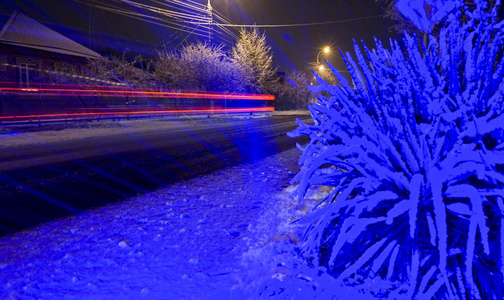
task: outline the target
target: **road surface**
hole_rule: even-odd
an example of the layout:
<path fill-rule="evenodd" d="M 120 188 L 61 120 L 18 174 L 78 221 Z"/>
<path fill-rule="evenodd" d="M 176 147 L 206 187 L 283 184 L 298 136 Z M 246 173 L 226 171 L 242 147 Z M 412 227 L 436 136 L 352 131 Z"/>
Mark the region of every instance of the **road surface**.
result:
<path fill-rule="evenodd" d="M 287 137 L 286 133 L 296 128 L 295 118 L 310 120 L 308 113 L 298 115 L 284 115 L 261 118 L 235 119 L 231 118 L 179 121 L 167 120 L 144 123 L 140 130 L 130 122 L 127 127 L 111 127 L 107 123 L 99 132 L 88 129 L 73 131 L 69 136 L 66 129 L 54 133 L 51 138 L 44 134 L 25 132 L 19 135 L 0 139 L 0 231 L 0 236 L 70 214 L 77 214 L 89 208 L 101 206 L 142 194 L 178 181 L 209 173 L 222 168 L 257 159 L 294 147 L 296 142 L 304 142 Z"/>

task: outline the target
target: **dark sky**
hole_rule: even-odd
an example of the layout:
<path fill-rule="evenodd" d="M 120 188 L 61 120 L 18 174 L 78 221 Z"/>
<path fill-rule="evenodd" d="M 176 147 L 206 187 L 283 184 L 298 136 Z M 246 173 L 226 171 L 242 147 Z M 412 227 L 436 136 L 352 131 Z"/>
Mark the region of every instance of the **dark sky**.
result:
<path fill-rule="evenodd" d="M 315 63 L 317 54 L 324 46 L 329 45 L 333 50 L 330 55 L 324 57 L 335 64 L 340 68 L 344 65 L 337 50 L 341 48 L 344 52 L 353 50 L 353 38 L 358 41 L 362 39 L 369 45 L 374 45 L 373 36 L 387 39 L 390 35 L 388 31 L 390 23 L 382 17 L 322 25 L 312 26 L 269 28 L 264 29 L 275 56 L 281 67 L 285 69 L 292 67 L 303 69 L 314 68 L 309 65 Z M 309 23 L 339 21 L 383 15 L 383 9 L 373 0 L 223 0 L 219 2 L 233 3 L 233 12 L 229 9 L 230 17 L 235 14 L 243 17 L 236 22 L 241 21 L 248 24 L 276 24 Z"/>
<path fill-rule="evenodd" d="M 363 40 L 370 46 L 374 46 L 373 35 L 385 40 L 391 35 L 388 31 L 391 22 L 380 17 L 349 21 L 344 20 L 349 20 L 383 15 L 383 9 L 373 0 L 211 0 L 213 9 L 235 24 L 280 25 L 340 21 L 346 22 L 309 26 L 261 28 L 266 34 L 268 42 L 272 48 L 275 62 L 281 72 L 294 68 L 306 71 L 312 70 L 318 53 L 323 46 L 330 45 L 334 51 L 325 57 L 338 68 L 345 67 L 337 50 L 353 51 L 352 39 Z M 70 0 L 6 0 L 0 2 L 0 10 L 2 25 L 10 13 L 15 9 L 84 44 L 102 53 L 111 49 L 121 50 L 127 47 L 134 52 L 149 54 L 166 43 L 169 47 L 179 47 L 186 42 L 198 39 L 205 41 L 205 37 L 160 26 L 120 15 L 87 5 L 96 0 L 84 0 L 80 3 Z M 120 0 L 102 0 L 132 11 L 159 17 L 161 15 L 136 8 Z M 218 33 L 214 33 L 214 43 L 223 42 L 228 50 L 232 42 L 232 38 Z M 154 2 L 172 2 L 177 0 L 135 0 L 143 4 L 159 5 Z M 208 0 L 194 0 L 206 6 Z M 192 31 L 196 25 L 189 25 L 186 30 Z M 235 32 L 238 28 L 229 28 Z"/>

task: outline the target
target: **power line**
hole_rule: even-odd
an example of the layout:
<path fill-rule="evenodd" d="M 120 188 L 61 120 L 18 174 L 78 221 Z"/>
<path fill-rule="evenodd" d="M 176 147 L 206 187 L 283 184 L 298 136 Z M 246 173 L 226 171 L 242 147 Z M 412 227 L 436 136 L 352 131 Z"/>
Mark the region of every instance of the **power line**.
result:
<path fill-rule="evenodd" d="M 133 6 L 149 11 L 160 14 L 167 17 L 171 17 L 177 19 L 187 19 L 191 20 L 198 19 L 201 21 L 205 21 L 207 19 L 200 17 L 196 17 L 193 12 L 186 13 L 180 12 L 164 9 L 157 7 L 136 2 L 127 0 L 121 0 L 124 2 Z"/>
<path fill-rule="evenodd" d="M 257 25 L 257 24 L 252 25 L 248 24 L 219 24 L 220 26 L 231 27 L 237 27 L 260 28 L 264 28 L 287 27 L 292 27 L 311 26 L 331 24 L 350 22 L 362 20 L 366 19 L 370 19 L 375 18 L 382 17 L 385 15 L 375 15 L 377 16 L 373 16 L 358 18 L 350 19 L 334 21 L 321 22 L 311 23 L 307 23 L 285 24 L 262 24 Z M 195 24 L 202 24 L 204 23 L 192 22 L 190 23 Z"/>
<path fill-rule="evenodd" d="M 108 0 L 72 0 L 72 1 L 102 10 L 140 20 L 149 23 L 182 32 L 187 34 L 185 40 L 192 35 L 204 37 L 215 28 L 220 29 L 215 32 L 222 37 L 235 38 L 236 34 L 225 25 L 232 25 L 230 21 L 218 11 L 213 11 L 218 22 L 212 22 L 208 15 L 208 7 L 204 5 L 191 0 L 151 0 L 147 1 L 131 0 L 120 0 L 117 2 L 111 2 Z"/>
<path fill-rule="evenodd" d="M 86 3 L 81 0 L 72 0 L 75 2 L 80 3 L 85 5 L 89 5 L 103 10 L 126 16 L 146 22 L 154 24 L 160 26 L 192 34 L 198 35 L 202 37 L 204 36 L 205 32 L 197 27 L 197 26 L 191 30 L 187 25 L 182 25 L 178 23 L 163 18 L 145 14 L 135 12 L 115 6 L 110 4 L 105 4 L 109 6 Z M 101 4 L 103 3 L 99 0 L 93 0 Z M 187 24 L 187 21 L 181 21 Z M 180 27 L 176 27 L 174 26 L 182 26 Z M 195 23 L 194 21 L 190 23 Z"/>

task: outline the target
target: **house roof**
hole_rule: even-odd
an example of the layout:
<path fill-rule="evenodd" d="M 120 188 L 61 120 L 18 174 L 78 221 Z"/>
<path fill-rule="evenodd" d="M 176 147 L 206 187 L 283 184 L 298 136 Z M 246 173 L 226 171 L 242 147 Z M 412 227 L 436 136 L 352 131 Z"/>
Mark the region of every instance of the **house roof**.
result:
<path fill-rule="evenodd" d="M 7 44 L 17 46 L 24 47 L 75 56 L 90 58 L 97 58 L 101 57 L 99 54 L 88 48 L 68 38 L 19 12 L 15 11 L 11 16 L 0 32 L 0 44 Z"/>

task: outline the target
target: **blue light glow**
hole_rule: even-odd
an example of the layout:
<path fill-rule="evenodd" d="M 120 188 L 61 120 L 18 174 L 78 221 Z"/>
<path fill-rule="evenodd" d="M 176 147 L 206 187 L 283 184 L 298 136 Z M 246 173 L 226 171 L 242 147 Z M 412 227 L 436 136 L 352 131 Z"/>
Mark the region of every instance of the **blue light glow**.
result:
<path fill-rule="evenodd" d="M 0 139 L 6 138 L 19 135 L 19 133 L 0 133 Z"/>

